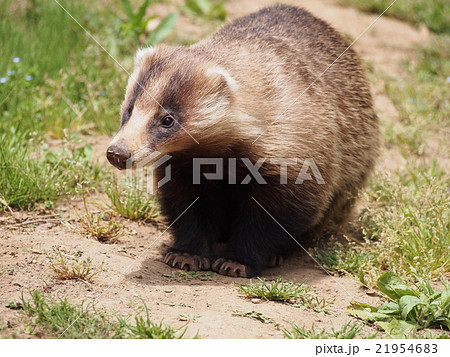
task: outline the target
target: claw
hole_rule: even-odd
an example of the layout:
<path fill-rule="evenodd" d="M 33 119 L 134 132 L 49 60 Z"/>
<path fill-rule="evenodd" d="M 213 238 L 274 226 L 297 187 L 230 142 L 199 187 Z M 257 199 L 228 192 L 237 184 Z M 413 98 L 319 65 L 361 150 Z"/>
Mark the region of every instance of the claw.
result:
<path fill-rule="evenodd" d="M 241 277 L 245 278 L 251 276 L 249 267 L 245 265 L 232 260 L 229 260 L 224 258 L 220 258 L 215 260 L 212 266 L 212 270 L 218 272 L 219 274 L 234 277 Z"/>
<path fill-rule="evenodd" d="M 169 251 L 165 256 L 163 260 L 165 263 L 172 267 L 177 268 L 188 271 L 192 271 L 207 270 L 210 268 L 210 262 L 208 258 L 197 255 L 192 255 L 194 254 L 173 251 Z"/>

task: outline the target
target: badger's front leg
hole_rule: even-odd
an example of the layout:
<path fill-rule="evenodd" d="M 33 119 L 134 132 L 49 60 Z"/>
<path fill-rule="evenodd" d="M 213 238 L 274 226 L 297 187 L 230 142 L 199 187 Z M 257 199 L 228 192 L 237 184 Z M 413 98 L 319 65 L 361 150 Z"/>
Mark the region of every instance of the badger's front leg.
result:
<path fill-rule="evenodd" d="M 170 266 L 190 271 L 209 270 L 213 259 L 215 246 L 217 242 L 223 241 L 229 226 L 228 209 L 226 194 L 216 187 L 183 185 L 184 191 L 179 190 L 181 178 L 176 176 L 161 188 L 159 198 L 164 216 L 168 219 L 174 239 L 174 243 L 164 256 L 164 262 Z"/>
<path fill-rule="evenodd" d="M 250 195 L 242 194 L 238 214 L 232 223 L 227 244 L 227 249 L 220 257 L 216 257 L 212 264 L 212 269 L 220 274 L 236 277 L 251 277 L 259 275 L 266 268 L 281 265 L 284 256 L 289 255 L 299 243 L 302 236 L 317 220 L 319 213 L 315 202 L 308 200 L 298 200 L 295 205 L 290 206 L 279 202 L 281 194 L 268 195 L 264 190 L 260 190 L 259 195 L 254 190 Z M 280 200 L 285 203 L 288 200 Z"/>
<path fill-rule="evenodd" d="M 164 257 L 164 262 L 172 267 L 190 271 L 209 270 L 211 266 L 213 243 L 212 237 L 217 233 L 211 224 L 207 224 L 208 220 L 206 216 L 204 220 L 201 219 L 202 215 L 202 201 L 200 196 L 194 204 L 195 197 L 191 202 L 180 202 L 178 199 L 175 204 L 173 201 L 170 207 L 166 207 L 164 212 L 166 216 L 172 224 L 171 229 L 174 240 L 172 247 L 167 251 Z M 193 205 L 183 213 L 182 207 L 184 203 L 187 208 L 191 204 Z"/>

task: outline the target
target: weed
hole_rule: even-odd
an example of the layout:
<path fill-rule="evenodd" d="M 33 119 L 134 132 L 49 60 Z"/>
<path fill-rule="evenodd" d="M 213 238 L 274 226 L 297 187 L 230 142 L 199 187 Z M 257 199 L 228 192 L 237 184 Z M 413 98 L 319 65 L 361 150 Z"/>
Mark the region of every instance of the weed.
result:
<path fill-rule="evenodd" d="M 130 324 L 127 320 L 118 317 L 114 318 L 106 313 L 98 312 L 93 305 L 79 304 L 71 304 L 67 299 L 57 300 L 53 299 L 50 295 L 45 295 L 38 291 L 31 292 L 31 300 L 27 300 L 22 296 L 20 304 L 27 315 L 31 317 L 31 324 L 32 328 L 29 332 L 34 333 L 37 328 L 42 327 L 52 334 L 56 333 L 57 335 L 64 334 L 60 337 L 73 339 L 102 338 L 183 338 L 186 329 L 181 332 L 168 326 L 163 326 L 162 323 L 156 324 L 149 320 L 148 309 L 146 318 L 138 317 L 135 318 L 135 324 Z"/>
<path fill-rule="evenodd" d="M 135 324 L 133 325 L 121 317 L 118 317 L 119 324 L 115 330 L 120 338 L 149 339 L 182 339 L 186 331 L 186 327 L 184 330 L 179 329 L 175 329 L 169 326 L 163 326 L 162 322 L 158 324 L 155 323 L 150 320 L 149 313 L 147 306 L 144 303 L 144 307 L 146 314 L 145 318 L 141 316 L 135 317 Z"/>
<path fill-rule="evenodd" d="M 259 312 L 252 310 L 248 310 L 246 311 L 236 311 L 231 315 L 236 316 L 245 317 L 259 321 L 266 324 L 273 324 L 276 326 L 280 325 L 278 324 L 271 318 L 266 316 L 260 312 Z"/>
<path fill-rule="evenodd" d="M 126 179 L 123 185 L 118 183 L 116 179 L 114 179 L 109 187 L 107 187 L 106 191 L 111 203 L 110 208 L 119 214 L 127 218 L 134 220 L 141 220 L 145 222 L 157 222 L 159 215 L 159 211 L 155 197 L 140 189 L 141 180 L 135 176 L 130 179 Z"/>
<path fill-rule="evenodd" d="M 123 12 L 125 13 L 125 16 L 117 16 L 115 24 L 115 30 L 109 39 L 109 46 L 113 55 L 117 55 L 118 49 L 120 47 L 125 49 L 131 46 L 135 47 L 136 42 L 141 45 L 154 46 L 166 38 L 172 32 L 178 17 L 178 12 L 172 13 L 163 18 L 156 27 L 149 31 L 147 30 L 150 21 L 157 19 L 157 15 L 146 16 L 147 9 L 155 0 L 146 0 L 142 1 L 138 9 L 134 12 L 132 4 L 130 0 L 121 0 Z"/>
<path fill-rule="evenodd" d="M 82 260 L 78 258 L 69 256 L 62 253 L 58 248 L 56 257 L 49 256 L 51 270 L 53 270 L 56 275 L 56 278 L 63 280 L 77 280 L 88 281 L 92 279 L 93 277 L 99 273 L 104 263 L 97 267 L 93 267 L 91 259 L 87 258 Z M 67 258 L 68 258 L 72 261 L 70 263 Z"/>
<path fill-rule="evenodd" d="M 185 5 L 183 11 L 192 16 L 201 18 L 209 20 L 217 20 L 224 21 L 227 15 L 225 8 L 223 7 L 224 1 L 200 0 L 185 0 Z"/>
<path fill-rule="evenodd" d="M 302 283 L 289 282 L 279 278 L 269 283 L 264 279 L 258 278 L 258 282 L 254 283 L 252 281 L 245 285 L 238 284 L 238 290 L 239 292 L 252 298 L 259 298 L 265 300 L 285 302 L 291 304 L 296 307 L 312 309 L 319 311 L 326 311 L 325 309 L 330 303 L 323 299 L 319 299 L 316 294 L 311 291 L 310 287 Z"/>
<path fill-rule="evenodd" d="M 83 195 L 84 214 L 79 214 L 78 217 L 83 229 L 89 237 L 92 237 L 96 239 L 101 242 L 112 243 L 116 242 L 119 237 L 123 235 L 124 231 L 124 225 L 118 222 L 112 217 L 106 217 L 106 215 L 103 211 L 99 213 L 93 213 L 89 212 L 86 201 L 86 199 Z"/>
<path fill-rule="evenodd" d="M 284 336 L 290 339 L 349 339 L 362 338 L 371 339 L 376 337 L 376 333 L 371 335 L 365 335 L 365 336 L 361 334 L 362 326 L 361 324 L 347 322 L 339 329 L 332 328 L 331 332 L 326 331 L 325 329 L 319 330 L 315 330 L 313 325 L 311 329 L 307 329 L 304 327 L 300 327 L 296 325 L 292 325 L 292 331 L 283 330 Z"/>
<path fill-rule="evenodd" d="M 379 307 L 361 303 L 352 303 L 349 309 L 350 314 L 367 321 L 372 322 L 390 334 L 405 337 L 415 332 L 420 329 L 425 329 L 435 327 L 443 327 L 450 330 L 450 288 L 446 283 L 443 291 L 435 291 L 426 280 L 421 280 L 416 288 L 407 285 L 402 279 L 392 272 L 386 272 L 379 278 L 377 283 L 378 287 L 390 300 Z"/>

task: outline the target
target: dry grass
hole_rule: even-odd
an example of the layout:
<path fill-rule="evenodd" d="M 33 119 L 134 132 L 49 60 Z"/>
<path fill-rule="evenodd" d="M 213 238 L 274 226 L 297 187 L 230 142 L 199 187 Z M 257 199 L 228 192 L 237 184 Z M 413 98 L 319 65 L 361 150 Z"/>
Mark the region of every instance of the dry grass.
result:
<path fill-rule="evenodd" d="M 89 211 L 85 197 L 83 197 L 84 214 L 78 214 L 78 218 L 80 222 L 83 232 L 90 238 L 94 238 L 99 241 L 105 243 L 115 243 L 124 233 L 124 225 L 116 220 L 113 216 L 104 211 L 96 212 L 91 212 Z"/>
<path fill-rule="evenodd" d="M 49 256 L 50 264 L 50 269 L 54 272 L 57 279 L 64 280 L 76 280 L 89 281 L 96 275 L 100 272 L 103 265 L 103 263 L 96 267 L 92 267 L 92 262 L 90 258 L 83 259 L 68 255 L 61 252 L 58 247 L 57 251 L 57 255 L 53 257 Z"/>

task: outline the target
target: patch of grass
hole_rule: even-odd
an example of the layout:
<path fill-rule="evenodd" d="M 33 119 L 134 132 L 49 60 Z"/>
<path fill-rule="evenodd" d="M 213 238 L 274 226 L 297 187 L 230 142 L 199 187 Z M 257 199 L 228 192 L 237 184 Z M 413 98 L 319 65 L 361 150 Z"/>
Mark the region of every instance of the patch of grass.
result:
<path fill-rule="evenodd" d="M 22 296 L 22 302 L 23 309 L 27 315 L 31 317 L 31 322 L 30 327 L 27 331 L 32 334 L 37 332 L 41 326 L 46 329 L 51 333 L 59 334 L 64 333 L 61 337 L 66 338 L 109 338 L 113 336 L 115 325 L 106 314 L 97 312 L 90 306 L 83 304 L 76 305 L 71 303 L 66 299 L 57 301 L 50 297 L 45 295 L 38 291 L 31 292 L 31 300 L 27 300 Z"/>
<path fill-rule="evenodd" d="M 115 243 L 119 237 L 123 235 L 124 231 L 124 225 L 116 221 L 113 216 L 109 216 L 103 211 L 95 213 L 91 213 L 88 209 L 85 196 L 84 198 L 83 196 L 84 214 L 79 214 L 78 217 L 81 224 L 82 228 L 88 237 L 94 238 L 101 242 L 110 243 Z"/>
<path fill-rule="evenodd" d="M 373 322 L 382 329 L 392 335 L 406 337 L 420 329 L 426 329 L 436 327 L 450 329 L 450 286 L 444 282 L 445 289 L 441 291 L 437 291 L 433 289 L 427 280 L 420 280 L 416 287 L 409 286 L 402 279 L 392 272 L 386 272 L 379 278 L 377 283 L 378 287 L 390 300 L 379 307 L 371 306 L 367 304 L 357 303 L 353 303 L 349 308 L 349 313 L 366 321 Z"/>
<path fill-rule="evenodd" d="M 428 146 L 427 140 L 431 138 L 438 141 L 438 144 L 444 147 L 443 152 L 447 151 L 449 146 L 446 137 L 439 138 L 439 134 L 450 129 L 450 124 L 448 120 L 450 116 L 450 87 L 447 82 L 447 77 L 450 72 L 450 36 L 441 36 L 432 40 L 430 44 L 417 52 L 417 59 L 405 64 L 406 74 L 399 78 L 386 78 L 386 91 L 396 107 L 400 115 L 400 123 L 389 124 L 385 129 L 388 145 L 398 145 L 407 158 L 411 153 L 422 156 Z"/>
<path fill-rule="evenodd" d="M 60 337 L 73 339 L 98 338 L 150 338 L 154 339 L 159 338 L 182 338 L 186 330 L 181 332 L 168 326 L 164 326 L 162 323 L 157 324 L 150 321 L 148 311 L 145 306 L 147 313 L 146 317 L 136 317 L 134 325 L 122 318 L 114 318 L 106 313 L 98 312 L 92 305 L 80 304 L 71 304 L 67 299 L 57 300 L 53 299 L 50 295 L 45 295 L 37 291 L 31 292 L 31 300 L 26 300 L 22 295 L 21 305 L 24 311 L 31 319 L 29 333 L 35 333 L 44 327 L 44 332 L 49 332 L 59 337 L 60 334 L 65 333 Z"/>
<path fill-rule="evenodd" d="M 159 215 L 159 210 L 155 196 L 147 193 L 142 187 L 142 180 L 136 176 L 125 179 L 122 184 L 118 183 L 116 179 L 112 181 L 110 186 L 106 188 L 106 192 L 111 202 L 110 207 L 111 209 L 124 217 L 134 220 L 141 220 L 145 222 L 154 222 L 158 221 Z"/>
<path fill-rule="evenodd" d="M 314 249 L 313 254 L 329 272 L 337 274 L 347 273 L 356 276 L 364 287 L 375 288 L 378 277 L 385 271 L 392 270 L 403 278 L 413 282 L 422 279 L 427 279 L 450 275 L 450 258 L 448 254 L 450 247 L 449 223 L 450 219 L 450 199 L 448 192 L 450 181 L 447 175 L 434 162 L 430 165 L 409 164 L 405 170 L 398 171 L 393 175 L 379 175 L 372 178 L 364 195 L 369 204 L 361 213 L 360 218 L 363 241 L 358 243 L 352 242 L 346 245 L 335 243 L 323 249 Z"/>
<path fill-rule="evenodd" d="M 366 264 L 371 258 L 371 253 L 358 246 L 353 242 L 349 242 L 347 246 L 337 242 L 331 245 L 325 249 L 321 248 L 315 248 L 312 252 L 314 256 L 328 272 L 339 275 L 343 275 L 347 273 L 353 274 L 359 277 L 360 273 L 364 274 L 364 268 Z"/>
<path fill-rule="evenodd" d="M 103 263 L 97 267 L 92 267 L 92 262 L 90 258 L 82 259 L 78 257 L 73 257 L 62 253 L 58 247 L 57 251 L 57 255 L 54 257 L 49 256 L 51 270 L 55 273 L 57 279 L 66 280 L 76 280 L 89 281 L 102 270 Z"/>
<path fill-rule="evenodd" d="M 175 329 L 169 326 L 164 326 L 162 322 L 158 324 L 151 321 L 149 317 L 149 312 L 147 307 L 144 303 L 144 307 L 146 314 L 145 318 L 141 316 L 135 317 L 135 323 L 133 324 L 118 316 L 119 325 L 115 328 L 117 336 L 121 338 L 146 339 L 179 339 L 183 338 L 186 332 L 186 328 L 183 330 L 179 329 Z M 197 334 L 194 338 L 198 338 Z"/>
<path fill-rule="evenodd" d="M 377 334 L 367 335 L 362 334 L 362 326 L 361 324 L 346 322 L 342 327 L 338 329 L 332 328 L 331 331 L 326 331 L 326 329 L 319 330 L 315 330 L 313 325 L 313 327 L 309 329 L 304 327 L 300 327 L 296 325 L 292 325 L 292 329 L 293 330 L 289 331 L 285 329 L 283 331 L 285 338 L 292 339 L 350 339 L 361 338 L 370 339 L 375 338 Z"/>
<path fill-rule="evenodd" d="M 19 57 L 26 61 L 32 62 L 36 72 L 39 73 L 52 75 L 68 65 L 67 60 L 73 52 L 80 52 L 89 40 L 70 17 L 64 15 L 63 11 L 53 0 L 44 0 L 19 2 L 12 0 L 1 0 L 0 5 L 0 43 L 2 43 L 2 55 L 0 59 L 0 73 L 4 73 L 13 57 Z M 82 1 L 72 2 L 65 1 L 64 4 L 70 13 L 82 23 L 86 24 L 89 20 L 89 14 Z"/>
<path fill-rule="evenodd" d="M 423 23 L 432 31 L 439 33 L 450 33 L 450 6 L 447 0 L 435 0 L 431 1 L 425 0 L 412 0 L 408 1 L 397 1 L 385 14 L 399 19 L 419 24 Z M 382 13 L 394 0 L 339 0 L 342 4 L 354 6 L 365 11 L 378 13 Z"/>
<path fill-rule="evenodd" d="M 36 146 L 22 135 L 12 129 L 9 133 L 0 134 L 0 210 L 6 206 L 23 209 L 30 209 L 38 202 L 52 201 L 62 196 L 82 191 L 101 178 L 101 168 L 90 162 L 92 148 L 88 145 L 76 147 L 68 141 L 62 149 L 50 150 L 47 145 L 43 144 Z"/>
<path fill-rule="evenodd" d="M 256 282 L 250 281 L 250 283 L 244 285 L 238 284 L 237 287 L 240 293 L 252 298 L 259 298 L 265 300 L 284 302 L 291 304 L 296 307 L 311 309 L 318 311 L 326 311 L 326 307 L 331 303 L 323 299 L 319 299 L 316 293 L 312 292 L 309 286 L 302 283 L 289 282 L 279 278 L 271 282 L 268 282 L 264 279 L 258 278 Z"/>
<path fill-rule="evenodd" d="M 110 105 L 122 101 L 127 75 L 114 67 L 114 63 L 53 0 L 45 0 L 17 2 L 6 0 L 0 3 L 0 38 L 2 45 L 2 56 L 0 60 L 0 111 L 2 118 L 0 125 L 0 134 L 8 132 L 11 127 L 25 134 L 35 132 L 42 136 L 47 135 L 60 138 L 66 133 L 97 131 L 110 133 L 118 128 L 119 105 Z M 68 10 L 89 32 L 95 29 L 94 36 L 100 40 L 111 15 L 103 10 L 101 15 L 87 10 L 95 10 L 95 6 L 81 1 L 62 3 Z"/>
<path fill-rule="evenodd" d="M 397 172 L 398 180 L 384 176 L 373 178 L 366 198 L 373 204 L 364 210 L 361 216 L 364 237 L 368 243 L 367 247 L 372 253 L 370 257 L 371 264 L 377 269 L 392 270 L 404 277 L 412 276 L 425 278 L 431 276 L 448 275 L 450 271 L 450 258 L 448 254 L 450 247 L 449 223 L 450 211 L 450 197 L 447 192 L 450 182 L 448 176 L 438 169 L 435 163 L 426 168 L 422 167 L 409 167 L 409 171 Z"/>

